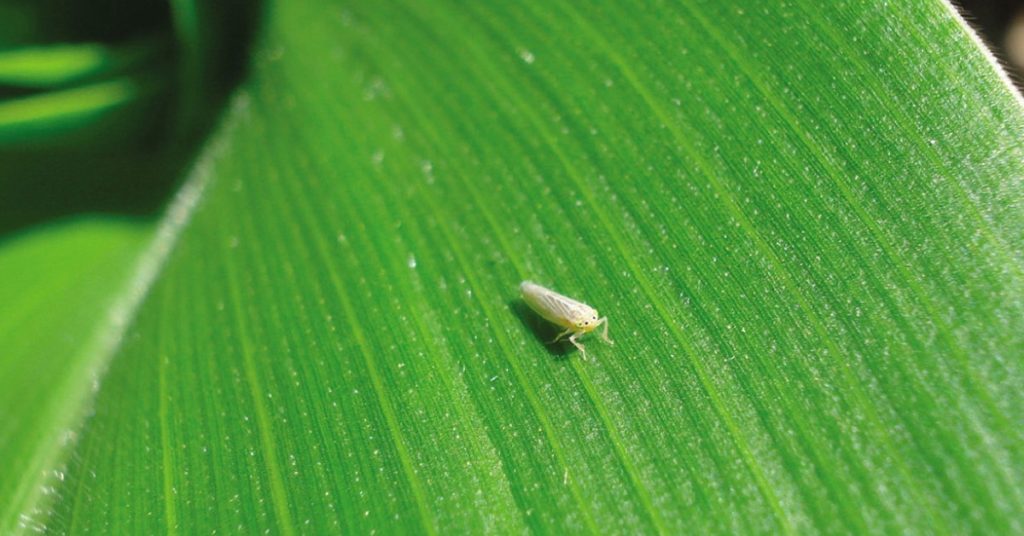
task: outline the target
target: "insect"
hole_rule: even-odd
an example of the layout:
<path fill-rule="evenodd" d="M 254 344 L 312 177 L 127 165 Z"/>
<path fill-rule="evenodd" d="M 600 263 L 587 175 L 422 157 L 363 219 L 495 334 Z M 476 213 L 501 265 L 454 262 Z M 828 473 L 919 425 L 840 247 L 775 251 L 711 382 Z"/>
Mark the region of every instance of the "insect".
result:
<path fill-rule="evenodd" d="M 601 335 L 602 339 L 610 344 L 615 344 L 608 336 L 608 317 L 599 317 L 598 311 L 591 306 L 568 297 L 530 281 L 523 281 L 520 285 L 520 289 L 524 302 L 541 317 L 565 329 L 550 343 L 554 343 L 569 335 L 569 341 L 578 349 L 586 360 L 586 352 L 584 346 L 577 339 L 603 325 L 603 329 Z"/>

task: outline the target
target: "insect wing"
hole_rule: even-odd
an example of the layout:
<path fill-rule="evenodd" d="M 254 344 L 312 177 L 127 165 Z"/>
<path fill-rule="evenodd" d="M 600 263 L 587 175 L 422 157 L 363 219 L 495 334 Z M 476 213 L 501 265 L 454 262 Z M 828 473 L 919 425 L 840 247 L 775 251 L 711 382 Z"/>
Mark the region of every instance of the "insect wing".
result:
<path fill-rule="evenodd" d="M 547 310 L 551 311 L 553 315 L 564 322 L 571 322 L 580 316 L 582 311 L 587 306 L 577 301 L 552 291 L 547 291 L 540 296 L 539 299 Z"/>
<path fill-rule="evenodd" d="M 528 282 L 521 285 L 522 293 L 525 301 L 532 309 L 546 319 L 564 327 L 571 327 L 573 319 L 579 314 L 580 308 L 585 306 L 579 302 L 538 285 Z"/>

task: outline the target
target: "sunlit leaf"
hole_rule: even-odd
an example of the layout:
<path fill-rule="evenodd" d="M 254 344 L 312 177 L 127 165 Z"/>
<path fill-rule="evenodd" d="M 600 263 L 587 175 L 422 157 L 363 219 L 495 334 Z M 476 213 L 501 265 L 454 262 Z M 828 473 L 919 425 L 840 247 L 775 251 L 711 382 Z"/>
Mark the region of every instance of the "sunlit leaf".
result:
<path fill-rule="evenodd" d="M 188 211 L 175 204 L 164 225 L 186 226 L 158 249 L 161 270 L 111 361 L 60 478 L 17 475 L 51 489 L 52 500 L 0 524 L 45 525 L 57 533 L 564 533 L 1020 533 L 1024 516 L 1023 486 L 1024 218 L 1024 107 L 954 10 L 942 2 L 615 3 L 590 6 L 530 0 L 512 3 L 272 2 L 252 73 L 192 177 Z M 556 332 L 521 305 L 516 287 L 528 278 L 592 304 L 609 317 L 614 347 L 589 336 L 587 362 L 571 346 L 545 345 Z"/>

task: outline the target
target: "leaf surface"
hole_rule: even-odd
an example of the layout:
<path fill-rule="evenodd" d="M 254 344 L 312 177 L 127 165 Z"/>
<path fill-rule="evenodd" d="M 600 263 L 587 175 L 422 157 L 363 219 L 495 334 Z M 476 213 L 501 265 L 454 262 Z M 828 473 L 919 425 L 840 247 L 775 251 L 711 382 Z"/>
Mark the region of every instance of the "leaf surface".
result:
<path fill-rule="evenodd" d="M 703 3 L 576 6 L 533 0 L 511 4 L 274 2 L 252 74 L 198 170 L 210 183 L 112 361 L 44 522 L 57 532 L 151 533 L 512 532 L 690 533 L 839 532 L 1012 533 L 1024 530 L 1023 372 L 1024 107 L 958 17 L 944 2 L 781 2 L 774 6 Z M 522 307 L 516 288 L 528 278 L 595 306 L 610 318 L 614 347 L 588 337 L 588 362 L 567 347 L 544 345 L 556 332 Z"/>

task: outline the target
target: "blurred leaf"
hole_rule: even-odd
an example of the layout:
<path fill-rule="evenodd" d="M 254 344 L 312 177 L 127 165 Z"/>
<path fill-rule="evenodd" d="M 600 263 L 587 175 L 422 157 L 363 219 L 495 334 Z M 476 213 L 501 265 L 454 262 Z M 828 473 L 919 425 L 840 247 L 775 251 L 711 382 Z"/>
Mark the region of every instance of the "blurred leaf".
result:
<path fill-rule="evenodd" d="M 140 43 L 112 47 L 94 43 L 53 45 L 44 47 L 31 47 L 0 51 L 0 84 L 34 87 L 58 86 L 108 73 L 122 71 L 150 59 L 159 49 L 156 43 Z"/>
<path fill-rule="evenodd" d="M 87 126 L 93 128 L 91 134 L 105 133 L 107 137 L 121 137 L 114 133 L 121 129 L 99 129 L 96 125 L 124 107 L 152 94 L 160 85 L 151 77 L 130 76 L 69 89 L 57 90 L 18 99 L 11 99 L 0 102 L 0 144 L 15 142 L 22 143 L 59 139 L 62 134 L 72 133 Z"/>
<path fill-rule="evenodd" d="M 0 533 L 11 534 L 19 521 L 19 514 L 34 515 L 32 508 L 46 508 L 46 489 L 39 486 L 42 476 L 52 479 L 58 475 L 63 449 L 73 438 L 75 425 L 83 414 L 83 406 L 101 371 L 97 357 L 106 337 L 120 329 L 103 312 L 113 306 L 129 277 L 149 226 L 117 220 L 83 219 L 45 228 L 0 244 L 0 339 L 3 350 L 0 362 L 0 473 Z"/>
<path fill-rule="evenodd" d="M 171 0 L 170 7 L 178 48 L 176 108 L 177 137 L 187 137 L 199 127 L 209 126 L 215 107 L 220 108 L 226 89 L 232 86 L 245 65 L 247 46 L 260 24 L 262 3 L 243 0 L 226 0 L 214 3 L 191 0 Z"/>
<path fill-rule="evenodd" d="M 477 533 L 481 532 L 706 533 L 1018 533 L 1024 531 L 1024 455 L 1020 416 L 1024 407 L 1024 203 L 1024 107 L 962 22 L 944 2 L 839 2 L 624 4 L 577 7 L 532 0 L 510 4 L 274 3 L 252 77 L 162 228 L 186 230 L 161 236 L 147 265 L 163 269 L 122 340 L 60 479 L 30 471 L 17 478 L 53 490 L 49 501 L 7 513 L 0 526 L 44 524 L 56 533 Z M 518 303 L 516 286 L 527 277 L 589 302 L 610 317 L 614 346 L 588 340 L 589 362 L 563 346 L 544 345 L 554 332 Z"/>
<path fill-rule="evenodd" d="M 77 214 L 100 213 L 150 217 L 160 210 L 201 147 L 207 129 L 216 122 L 228 90 L 237 82 L 249 43 L 259 3 L 223 2 L 202 7 L 194 22 L 207 34 L 201 47 L 186 46 L 183 40 L 172 38 L 171 12 L 166 4 L 150 5 L 145 1 L 126 6 L 108 5 L 109 0 L 90 3 L 82 13 L 77 5 L 53 12 L 51 4 L 62 0 L 34 0 L 22 10 L 39 28 L 34 40 L 67 39 L 70 34 L 93 40 L 107 35 L 111 42 L 33 45 L 0 50 L 0 193 L 0 236 Z M 197 77 L 181 76 L 195 64 L 201 66 Z M 83 20 L 71 31 L 63 24 L 76 17 Z M 0 43 L 11 34 L 0 23 Z"/>

